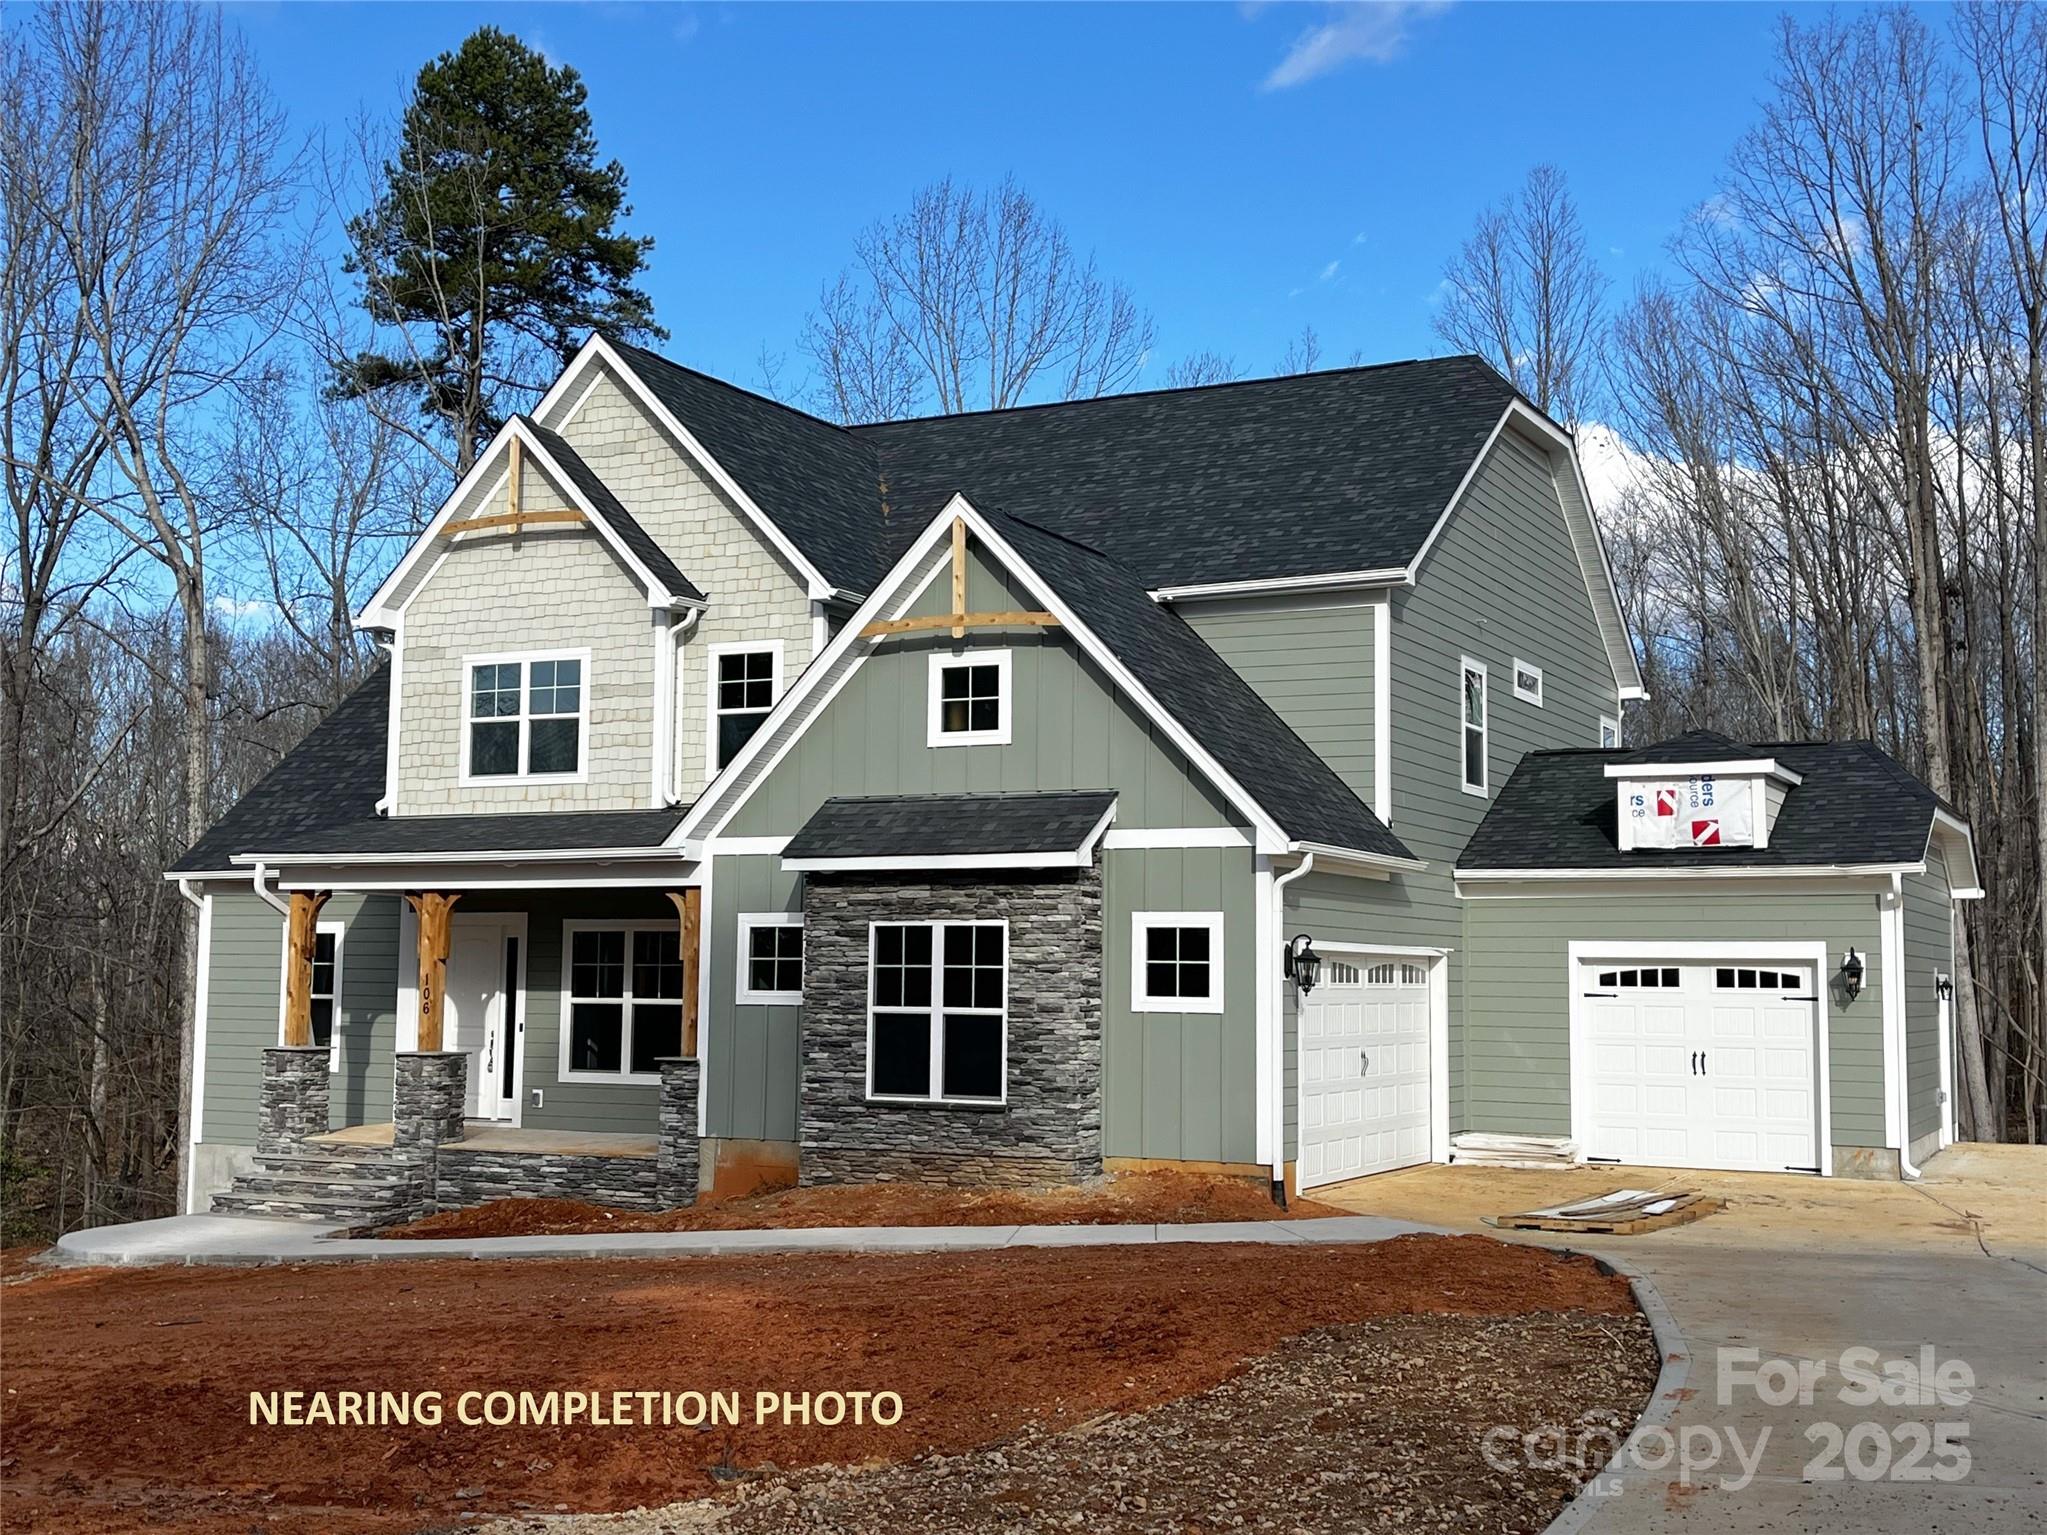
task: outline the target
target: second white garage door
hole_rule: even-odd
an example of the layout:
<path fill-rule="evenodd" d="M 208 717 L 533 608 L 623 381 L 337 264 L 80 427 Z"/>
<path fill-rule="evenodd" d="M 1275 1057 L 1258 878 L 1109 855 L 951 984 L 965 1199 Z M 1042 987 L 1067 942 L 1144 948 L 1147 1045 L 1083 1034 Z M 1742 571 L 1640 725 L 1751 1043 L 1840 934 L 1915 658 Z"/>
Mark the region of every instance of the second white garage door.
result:
<path fill-rule="evenodd" d="M 1430 999 L 1428 961 L 1368 958 L 1325 962 L 1323 980 L 1298 1006 L 1298 1185 L 1305 1188 L 1426 1162 L 1431 1150 Z"/>
<path fill-rule="evenodd" d="M 1816 1173 L 1818 1062 L 1813 964 L 1744 961 L 1671 963 L 1592 961 L 1581 964 L 1583 1082 L 1589 1097 L 1584 1153 L 1588 1158 L 1655 1165 Z"/>

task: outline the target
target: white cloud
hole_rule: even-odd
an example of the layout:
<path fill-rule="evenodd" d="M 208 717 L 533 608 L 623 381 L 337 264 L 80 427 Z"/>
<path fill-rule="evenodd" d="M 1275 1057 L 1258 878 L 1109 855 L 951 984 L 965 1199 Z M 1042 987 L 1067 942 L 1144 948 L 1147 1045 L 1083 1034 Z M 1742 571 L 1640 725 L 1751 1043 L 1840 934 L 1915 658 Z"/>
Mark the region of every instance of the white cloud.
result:
<path fill-rule="evenodd" d="M 1340 260 L 1330 260 L 1320 272 L 1318 280 L 1322 282 L 1328 282 L 1336 276 L 1340 267 Z"/>
<path fill-rule="evenodd" d="M 1267 91 L 1289 89 L 1358 60 L 1383 63 L 1397 57 L 1407 41 L 1412 24 L 1446 9 L 1451 0 L 1354 0 L 1331 7 L 1330 19 L 1299 34 L 1286 55 L 1264 80 L 1261 87 Z"/>
<path fill-rule="evenodd" d="M 1367 243 L 1368 236 L 1366 232 L 1361 231 L 1353 236 L 1352 245 L 1361 246 Z"/>
<path fill-rule="evenodd" d="M 701 23 L 695 12 L 685 11 L 671 28 L 672 37 L 679 43 L 687 45 L 699 34 Z"/>
<path fill-rule="evenodd" d="M 209 607 L 224 619 L 232 623 L 273 612 L 273 603 L 257 599 L 238 599 L 222 595 L 214 595 L 209 602 Z"/>

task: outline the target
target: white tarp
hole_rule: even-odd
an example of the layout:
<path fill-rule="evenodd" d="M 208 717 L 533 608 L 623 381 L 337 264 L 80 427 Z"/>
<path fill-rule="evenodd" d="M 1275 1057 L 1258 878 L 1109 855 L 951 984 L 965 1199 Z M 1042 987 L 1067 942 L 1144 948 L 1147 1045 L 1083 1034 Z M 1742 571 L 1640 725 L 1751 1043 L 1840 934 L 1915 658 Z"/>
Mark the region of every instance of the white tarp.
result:
<path fill-rule="evenodd" d="M 1753 779 L 1742 777 L 1722 779 L 1707 776 L 1670 780 L 1627 781 L 1622 785 L 1622 812 L 1631 826 L 1634 848 L 1678 848 L 1754 845 Z"/>

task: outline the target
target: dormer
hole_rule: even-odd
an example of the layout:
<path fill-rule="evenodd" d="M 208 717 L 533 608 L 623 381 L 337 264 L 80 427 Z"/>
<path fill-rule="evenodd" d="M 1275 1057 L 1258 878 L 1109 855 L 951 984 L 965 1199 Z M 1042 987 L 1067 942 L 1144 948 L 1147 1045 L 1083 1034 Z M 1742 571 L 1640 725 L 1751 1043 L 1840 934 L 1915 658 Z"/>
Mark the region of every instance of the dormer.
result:
<path fill-rule="evenodd" d="M 1708 848 L 1768 848 L 1771 830 L 1788 792 L 1803 780 L 1765 751 L 1703 729 L 1622 756 L 1606 765 L 1605 775 L 1614 785 L 1620 851 Z"/>

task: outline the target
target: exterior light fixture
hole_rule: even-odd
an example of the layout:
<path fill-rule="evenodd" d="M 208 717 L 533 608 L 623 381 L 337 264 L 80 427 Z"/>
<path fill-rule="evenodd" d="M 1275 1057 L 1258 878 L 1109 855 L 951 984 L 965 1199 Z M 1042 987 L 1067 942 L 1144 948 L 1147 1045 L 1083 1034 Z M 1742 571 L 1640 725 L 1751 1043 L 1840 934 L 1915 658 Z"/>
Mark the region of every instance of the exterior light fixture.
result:
<path fill-rule="evenodd" d="M 1941 973 L 1936 976 L 1936 991 L 1938 999 L 1942 1001 L 1950 1001 L 1954 994 L 1954 983 L 1951 975 Z"/>
<path fill-rule="evenodd" d="M 1319 982 L 1321 959 L 1313 950 L 1311 938 L 1306 933 L 1295 936 L 1284 949 L 1284 968 L 1286 976 L 1293 980 L 1302 994 L 1307 995 Z"/>
<path fill-rule="evenodd" d="M 1851 947 L 1844 960 L 1840 972 L 1846 999 L 1851 1002 L 1859 995 L 1865 974 L 1864 962 L 1855 949 Z"/>

